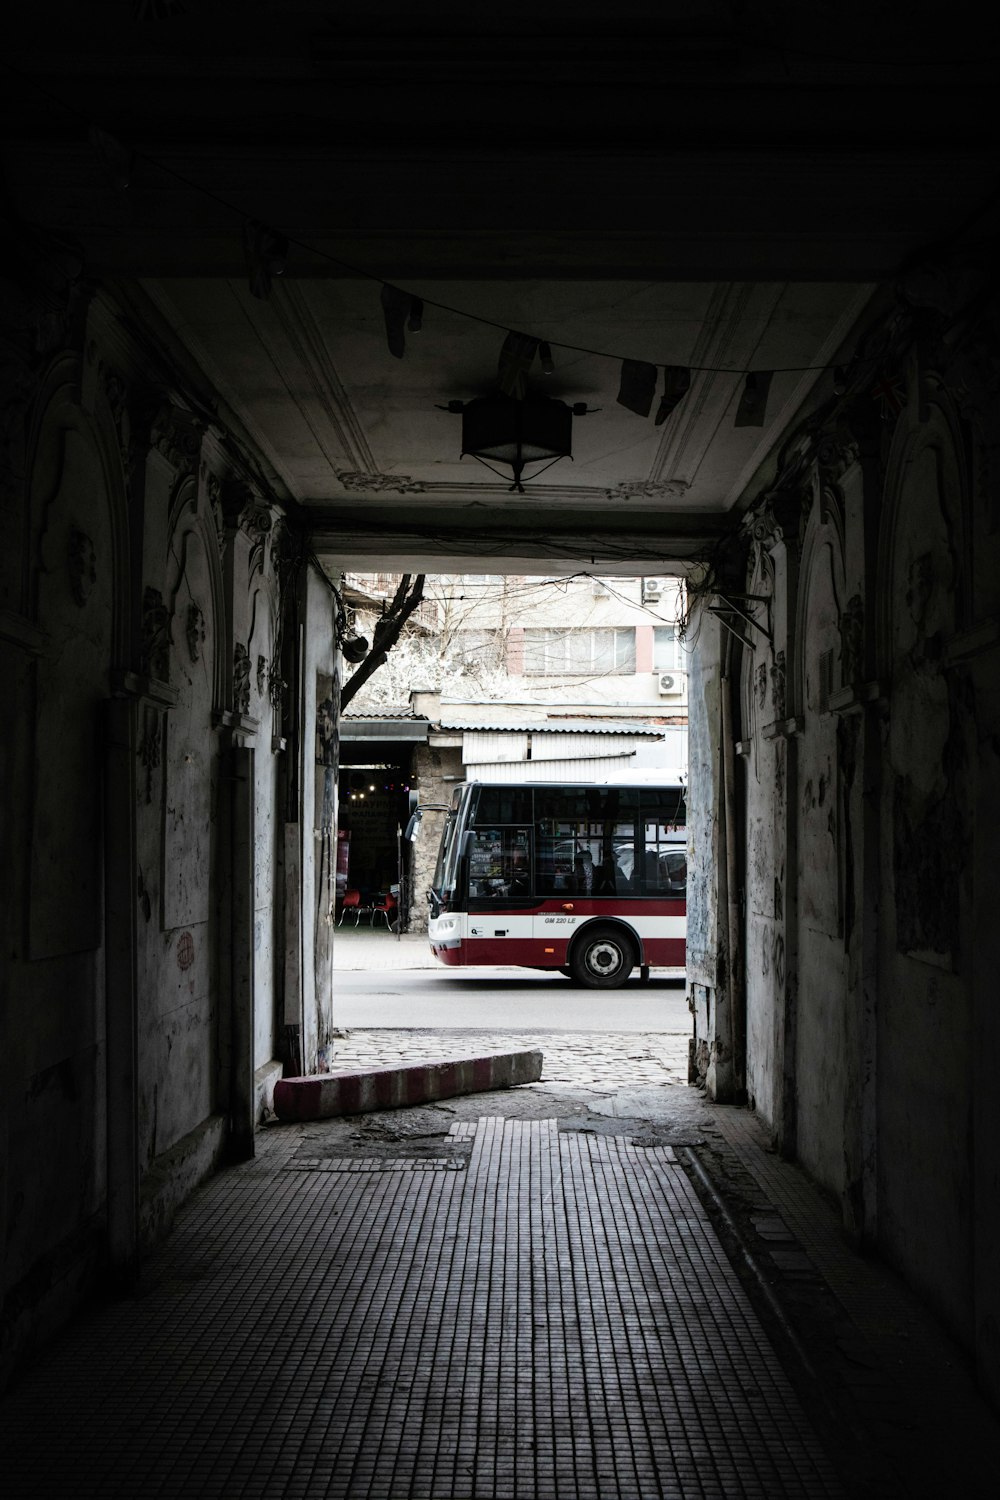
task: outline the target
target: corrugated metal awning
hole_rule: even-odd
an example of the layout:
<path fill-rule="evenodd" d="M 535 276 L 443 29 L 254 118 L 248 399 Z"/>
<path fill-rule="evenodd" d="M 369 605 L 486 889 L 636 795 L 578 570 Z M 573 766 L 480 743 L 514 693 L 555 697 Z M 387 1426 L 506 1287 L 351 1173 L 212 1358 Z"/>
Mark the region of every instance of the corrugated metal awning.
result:
<path fill-rule="evenodd" d="M 588 734 L 662 737 L 662 729 L 641 721 L 633 723 L 584 719 L 547 720 L 508 722 L 484 719 L 480 720 L 462 720 L 451 717 L 442 716 L 439 724 L 442 729 L 470 732 L 523 734 L 527 733 Z"/>
<path fill-rule="evenodd" d="M 628 765 L 634 756 L 635 751 L 626 751 L 613 756 L 600 756 L 588 759 L 557 760 L 520 762 L 468 763 L 465 768 L 466 779 L 507 784 L 522 784 L 530 782 L 580 784 L 608 782 L 613 783 L 620 779 L 624 767 Z M 655 780 L 655 771 L 649 778 Z"/>
<path fill-rule="evenodd" d="M 340 721 L 339 730 L 341 742 L 400 741 L 410 743 L 426 743 L 430 726 L 427 720 L 400 719 L 353 719 L 344 717 Z"/>

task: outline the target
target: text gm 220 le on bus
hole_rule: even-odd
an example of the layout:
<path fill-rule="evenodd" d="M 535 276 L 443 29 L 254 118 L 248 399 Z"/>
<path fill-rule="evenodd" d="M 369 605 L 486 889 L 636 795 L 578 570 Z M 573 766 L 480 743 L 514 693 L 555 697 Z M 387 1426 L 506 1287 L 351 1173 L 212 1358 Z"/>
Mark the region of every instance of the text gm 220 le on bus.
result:
<path fill-rule="evenodd" d="M 442 836 L 430 902 L 429 941 L 436 957 L 448 965 L 515 965 L 561 971 L 587 986 L 612 988 L 624 984 L 636 965 L 645 974 L 650 966 L 680 967 L 685 963 L 686 911 L 686 810 L 683 784 L 498 784 L 470 782 L 456 788 Z"/>

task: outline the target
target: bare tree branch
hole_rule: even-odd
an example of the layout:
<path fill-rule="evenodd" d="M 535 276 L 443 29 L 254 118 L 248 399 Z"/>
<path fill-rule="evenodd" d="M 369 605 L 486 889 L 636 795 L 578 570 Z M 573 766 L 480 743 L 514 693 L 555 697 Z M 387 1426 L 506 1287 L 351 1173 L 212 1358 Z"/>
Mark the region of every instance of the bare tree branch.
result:
<path fill-rule="evenodd" d="M 424 575 L 403 575 L 387 611 L 375 622 L 372 649 L 341 689 L 341 710 L 343 710 L 363 685 L 385 662 L 389 653 L 397 641 L 406 622 L 423 599 Z"/>

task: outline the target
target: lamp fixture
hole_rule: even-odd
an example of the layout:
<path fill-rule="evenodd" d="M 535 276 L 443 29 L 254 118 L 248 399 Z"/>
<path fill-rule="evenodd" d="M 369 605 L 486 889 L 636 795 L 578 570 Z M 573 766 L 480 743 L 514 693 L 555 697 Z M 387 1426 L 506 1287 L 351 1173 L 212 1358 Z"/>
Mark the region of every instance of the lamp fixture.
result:
<path fill-rule="evenodd" d="M 352 665 L 360 663 L 368 653 L 369 645 L 367 639 L 361 636 L 350 634 L 340 635 L 339 641 L 340 647 L 346 661 Z"/>
<path fill-rule="evenodd" d="M 588 414 L 588 408 L 585 402 L 570 404 L 556 398 L 539 396 L 520 399 L 498 393 L 468 401 L 449 400 L 446 410 L 462 417 L 462 456 L 471 455 L 496 474 L 494 463 L 510 465 L 514 480 L 509 492 L 524 493 L 523 471 L 526 465 L 541 462 L 545 466 L 528 477 L 528 483 L 561 458 L 572 458 L 572 417 Z"/>
<path fill-rule="evenodd" d="M 348 624 L 345 607 L 340 592 L 331 582 L 330 587 L 335 599 L 335 630 L 337 642 L 346 661 L 353 665 L 359 664 L 369 652 L 369 643 L 366 638 L 356 633 Z"/>

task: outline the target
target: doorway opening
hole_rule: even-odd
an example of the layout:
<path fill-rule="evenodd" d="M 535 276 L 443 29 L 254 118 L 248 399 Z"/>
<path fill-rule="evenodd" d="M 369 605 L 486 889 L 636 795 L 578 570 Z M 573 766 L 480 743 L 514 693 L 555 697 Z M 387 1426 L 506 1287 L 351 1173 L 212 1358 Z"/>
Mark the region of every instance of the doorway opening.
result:
<path fill-rule="evenodd" d="M 366 923 L 374 927 L 379 919 L 389 930 L 402 930 L 408 925 L 411 902 L 410 853 L 404 834 L 415 796 L 411 784 L 410 756 L 404 745 L 396 753 L 373 760 L 362 745 L 342 745 L 338 806 L 335 919 L 338 925 Z"/>

